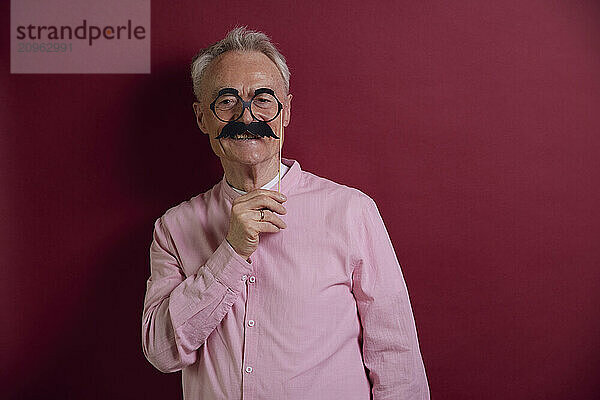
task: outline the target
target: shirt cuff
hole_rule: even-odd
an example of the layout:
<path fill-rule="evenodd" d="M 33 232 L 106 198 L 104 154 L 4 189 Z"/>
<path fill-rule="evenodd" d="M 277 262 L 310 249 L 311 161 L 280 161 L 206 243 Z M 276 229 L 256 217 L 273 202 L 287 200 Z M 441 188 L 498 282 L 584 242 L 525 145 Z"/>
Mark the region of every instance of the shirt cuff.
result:
<path fill-rule="evenodd" d="M 210 271 L 216 280 L 220 282 L 232 290 L 239 286 L 240 283 L 244 274 L 248 274 L 252 272 L 252 266 L 237 253 L 225 239 L 222 242 L 213 254 L 206 262 L 206 266 Z"/>

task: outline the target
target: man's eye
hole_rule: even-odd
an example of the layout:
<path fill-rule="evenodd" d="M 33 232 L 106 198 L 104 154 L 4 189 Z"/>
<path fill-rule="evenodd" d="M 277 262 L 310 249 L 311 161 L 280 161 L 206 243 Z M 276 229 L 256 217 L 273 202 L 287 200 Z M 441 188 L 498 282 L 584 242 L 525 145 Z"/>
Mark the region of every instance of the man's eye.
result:
<path fill-rule="evenodd" d="M 258 97 L 254 98 L 253 102 L 256 107 L 265 108 L 272 107 L 273 103 L 274 105 L 274 100 L 269 96 L 260 96 L 262 97 Z"/>
<path fill-rule="evenodd" d="M 230 97 L 226 97 L 219 100 L 216 104 L 219 109 L 228 109 L 234 107 L 238 101 L 234 98 Z"/>

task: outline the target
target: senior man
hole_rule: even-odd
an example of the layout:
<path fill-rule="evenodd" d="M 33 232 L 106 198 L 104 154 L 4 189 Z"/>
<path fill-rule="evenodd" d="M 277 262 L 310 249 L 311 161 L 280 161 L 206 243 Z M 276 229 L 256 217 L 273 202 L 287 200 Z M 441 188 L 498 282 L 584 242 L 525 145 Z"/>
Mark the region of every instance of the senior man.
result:
<path fill-rule="evenodd" d="M 184 399 L 275 399 L 279 400 L 312 399 L 429 399 L 429 392 L 407 290 L 395 253 L 374 201 L 362 192 L 303 171 L 297 161 L 279 157 L 290 115 L 289 72 L 285 59 L 264 34 L 237 27 L 219 42 L 200 52 L 191 63 L 195 97 L 194 110 L 199 128 L 206 134 L 224 169 L 224 178 L 208 191 L 167 211 L 155 224 L 150 252 L 151 274 L 147 284 L 142 327 L 143 349 L 148 360 L 162 372 L 182 371 Z"/>

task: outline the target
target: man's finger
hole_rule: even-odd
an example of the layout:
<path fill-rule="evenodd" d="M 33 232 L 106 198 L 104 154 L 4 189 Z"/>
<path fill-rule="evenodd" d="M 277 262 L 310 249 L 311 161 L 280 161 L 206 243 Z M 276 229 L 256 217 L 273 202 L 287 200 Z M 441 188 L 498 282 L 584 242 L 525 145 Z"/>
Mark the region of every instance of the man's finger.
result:
<path fill-rule="evenodd" d="M 258 196 L 249 200 L 243 204 L 243 206 L 249 209 L 253 210 L 268 209 L 279 214 L 286 214 L 287 212 L 284 206 L 279 203 L 270 197 L 262 196 Z"/>
<path fill-rule="evenodd" d="M 284 228 L 281 228 L 269 222 L 258 222 L 259 226 L 258 230 L 262 233 L 274 233 L 279 232 L 279 231 Z"/>
<path fill-rule="evenodd" d="M 267 196 L 280 203 L 286 201 L 287 197 L 282 193 L 275 191 L 264 189 L 256 189 L 241 196 L 236 200 L 243 202 L 250 200 L 258 196 Z"/>
<path fill-rule="evenodd" d="M 270 224 L 274 225 L 280 229 L 285 229 L 288 225 L 280 218 L 271 211 L 269 210 L 263 210 L 263 215 L 264 217 L 261 221 L 259 213 L 259 221 L 257 222 L 267 222 Z"/>

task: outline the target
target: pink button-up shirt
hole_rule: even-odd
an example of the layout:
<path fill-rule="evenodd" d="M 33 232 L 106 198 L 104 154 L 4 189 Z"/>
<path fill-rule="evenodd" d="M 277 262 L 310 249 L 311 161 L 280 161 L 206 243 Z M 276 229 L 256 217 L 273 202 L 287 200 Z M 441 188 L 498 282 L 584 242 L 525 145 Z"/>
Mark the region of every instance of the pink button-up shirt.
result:
<path fill-rule="evenodd" d="M 312 400 L 429 399 L 429 392 L 407 290 L 391 243 L 375 203 L 361 192 L 301 170 L 297 161 L 283 159 L 291 167 L 282 180 L 282 192 L 287 196 L 285 221 L 288 227 L 277 233 L 261 233 L 259 246 L 247 262 L 225 241 L 233 198 L 241 196 L 223 180 L 208 191 L 167 211 L 156 223 L 150 251 L 151 271 L 144 304 L 142 330 L 143 349 L 147 359 L 163 372 L 183 371 L 183 397 L 188 400 L 237 399 Z"/>

